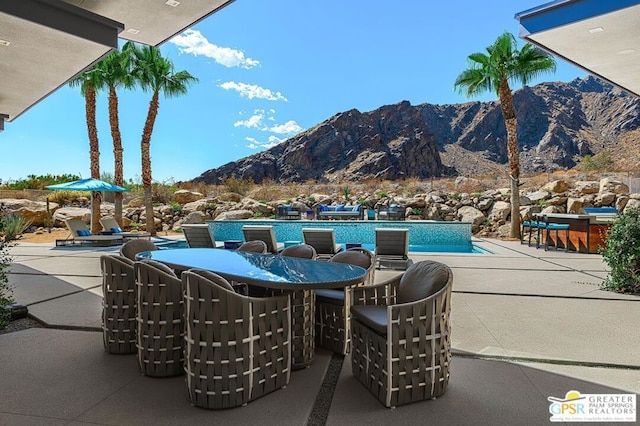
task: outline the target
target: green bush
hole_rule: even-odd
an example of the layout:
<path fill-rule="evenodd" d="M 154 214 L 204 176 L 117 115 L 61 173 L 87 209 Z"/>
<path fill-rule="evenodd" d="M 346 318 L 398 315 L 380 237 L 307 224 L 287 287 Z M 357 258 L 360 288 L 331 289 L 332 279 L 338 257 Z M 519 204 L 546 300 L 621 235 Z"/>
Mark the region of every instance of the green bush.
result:
<path fill-rule="evenodd" d="M 20 237 L 23 232 L 31 226 L 32 221 L 28 220 L 21 216 L 16 214 L 11 213 L 3 216 L 0 220 L 0 229 L 3 233 L 5 242 L 16 240 Z"/>
<path fill-rule="evenodd" d="M 178 213 L 182 212 L 183 208 L 184 207 L 180 204 L 176 202 L 170 202 L 169 205 L 172 208 L 173 212 Z"/>
<path fill-rule="evenodd" d="M 12 260 L 9 256 L 5 238 L 0 235 L 0 329 L 3 329 L 8 323 L 10 319 L 10 311 L 6 308 L 14 302 L 13 297 L 13 290 L 9 284 L 6 271 Z M 0 206 L 0 225 L 3 230 L 5 226 L 4 221 L 5 216 L 3 214 Z"/>
<path fill-rule="evenodd" d="M 610 271 L 603 284 L 605 289 L 623 293 L 640 293 L 640 244 L 637 243 L 640 241 L 640 208 L 631 208 L 626 210 L 624 214 L 617 218 L 609 232 L 606 246 L 600 249 L 604 261 L 608 264 Z"/>

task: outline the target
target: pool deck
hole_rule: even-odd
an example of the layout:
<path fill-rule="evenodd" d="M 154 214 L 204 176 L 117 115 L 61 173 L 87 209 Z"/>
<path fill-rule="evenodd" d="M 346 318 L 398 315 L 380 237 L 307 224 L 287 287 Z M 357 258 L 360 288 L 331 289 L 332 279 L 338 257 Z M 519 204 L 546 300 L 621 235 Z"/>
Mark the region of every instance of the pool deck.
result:
<path fill-rule="evenodd" d="M 585 393 L 640 393 L 640 331 L 640 297 L 601 291 L 598 286 L 606 276 L 606 267 L 600 255 L 538 249 L 514 242 L 474 239 L 473 243 L 494 254 L 410 253 L 414 261 L 430 259 L 445 263 L 453 269 L 452 326 L 453 355 L 449 388 L 443 397 L 387 410 L 351 375 L 350 358 L 346 356 L 338 373 L 333 366 L 343 360 L 319 348 L 314 363 L 306 369 L 292 373 L 290 385 L 240 408 L 216 411 L 193 408 L 188 401 L 183 377 L 157 379 L 140 376 L 135 355 L 109 355 L 104 352 L 100 328 L 102 286 L 98 256 L 117 251 L 118 247 L 56 247 L 52 244 L 20 244 L 10 250 L 14 259 L 9 276 L 17 302 L 28 305 L 31 315 L 48 326 L 0 334 L 0 425 L 186 425 L 206 422 L 227 425 L 341 425 L 434 424 L 457 425 L 549 425 L 549 396 L 563 398 L 570 389 Z M 376 282 L 391 276 L 399 271 L 376 270 Z"/>

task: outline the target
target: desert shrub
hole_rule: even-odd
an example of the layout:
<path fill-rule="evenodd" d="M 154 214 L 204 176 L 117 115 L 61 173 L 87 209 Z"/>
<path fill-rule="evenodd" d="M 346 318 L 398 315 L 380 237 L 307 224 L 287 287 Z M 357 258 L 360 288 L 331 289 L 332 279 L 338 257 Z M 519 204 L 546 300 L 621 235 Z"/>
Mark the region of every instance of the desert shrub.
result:
<path fill-rule="evenodd" d="M 624 214 L 617 218 L 608 234 L 606 246 L 600 250 L 604 260 L 608 265 L 610 270 L 603 284 L 603 288 L 622 293 L 640 293 L 640 246 L 637 241 L 640 241 L 640 208 L 631 208 L 626 210 Z"/>
<path fill-rule="evenodd" d="M 183 206 L 178 203 L 174 201 L 168 203 L 168 205 L 172 208 L 173 212 L 178 213 L 182 212 L 183 208 Z"/>
<path fill-rule="evenodd" d="M 607 171 L 613 166 L 613 162 L 610 151 L 602 151 L 592 156 L 590 155 L 585 155 L 582 159 L 579 166 L 582 171 L 589 172 L 593 171 L 596 172 Z"/>
<path fill-rule="evenodd" d="M 14 302 L 13 297 L 13 291 L 8 281 L 7 270 L 12 260 L 9 256 L 6 241 L 4 237 L 0 236 L 0 329 L 6 327 L 10 318 L 10 312 L 7 308 Z M 4 220 L 4 216 L 3 214 L 4 210 L 0 205 L 0 232 L 4 232 L 1 230 L 5 227 Z"/>
<path fill-rule="evenodd" d="M 49 201 L 54 202 L 62 206 L 65 205 L 69 205 L 77 201 L 79 198 L 88 199 L 91 197 L 91 193 L 88 191 L 75 191 L 61 190 L 59 191 L 53 191 L 48 197 Z"/>
<path fill-rule="evenodd" d="M 223 180 L 223 184 L 226 188 L 228 192 L 236 193 L 242 195 L 246 195 L 251 188 L 255 185 L 252 179 L 239 179 L 234 176 L 232 176 L 224 180 Z"/>
<path fill-rule="evenodd" d="M 0 232 L 2 232 L 4 236 L 3 238 L 5 242 L 16 240 L 21 236 L 23 232 L 31 226 L 32 220 L 26 220 L 24 217 L 17 214 L 10 213 L 8 214 L 2 214 L 2 217 L 0 217 Z"/>

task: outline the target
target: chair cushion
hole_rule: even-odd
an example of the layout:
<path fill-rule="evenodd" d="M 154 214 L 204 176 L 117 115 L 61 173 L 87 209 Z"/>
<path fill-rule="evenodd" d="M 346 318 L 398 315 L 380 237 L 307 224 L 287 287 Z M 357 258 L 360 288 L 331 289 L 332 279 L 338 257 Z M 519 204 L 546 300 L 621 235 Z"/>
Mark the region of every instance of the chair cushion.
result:
<path fill-rule="evenodd" d="M 353 205 L 352 211 L 355 212 L 359 212 L 360 209 L 360 205 L 355 205 L 354 207 Z"/>
<path fill-rule="evenodd" d="M 112 231 L 110 232 L 117 233 L 122 233 L 122 229 L 118 227 L 114 227 L 110 229 Z"/>
<path fill-rule="evenodd" d="M 447 283 L 449 279 L 449 270 L 445 265 L 438 262 L 430 261 L 421 261 L 412 265 L 404 272 L 398 287 L 397 296 L 397 303 L 407 303 L 419 300 L 428 297 L 442 289 Z"/>
<path fill-rule="evenodd" d="M 78 236 L 92 236 L 91 231 L 87 230 L 78 230 L 77 232 Z"/>
<path fill-rule="evenodd" d="M 329 209 L 327 205 L 325 204 L 321 204 L 320 207 L 320 211 L 323 212 L 329 211 Z"/>
<path fill-rule="evenodd" d="M 315 289 L 316 298 L 316 302 L 326 304 L 330 304 L 342 306 L 344 305 L 344 290 L 326 289 Z"/>
<path fill-rule="evenodd" d="M 387 335 L 387 306 L 367 305 L 353 305 L 351 308 L 351 313 L 353 318 L 359 320 L 361 323 L 370 328 L 380 335 Z"/>
<path fill-rule="evenodd" d="M 342 204 L 340 204 L 335 207 L 335 211 L 345 211 L 344 205 Z"/>
<path fill-rule="evenodd" d="M 348 250 L 346 251 L 341 251 L 335 255 L 330 259 L 330 262 L 335 262 L 355 265 L 361 267 L 365 269 L 369 269 L 371 265 L 371 258 L 365 254 L 359 251 L 354 251 Z"/>

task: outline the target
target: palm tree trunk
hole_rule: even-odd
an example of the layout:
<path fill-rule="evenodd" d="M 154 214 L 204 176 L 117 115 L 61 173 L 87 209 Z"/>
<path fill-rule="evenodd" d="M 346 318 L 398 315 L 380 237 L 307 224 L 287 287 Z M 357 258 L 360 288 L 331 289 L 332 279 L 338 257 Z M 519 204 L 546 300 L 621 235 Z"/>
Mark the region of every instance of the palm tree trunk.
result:
<path fill-rule="evenodd" d="M 119 129 L 118 102 L 117 94 L 114 86 L 109 86 L 109 120 L 113 142 L 114 164 L 114 183 L 119 186 L 123 186 L 123 152 L 121 136 Z M 114 215 L 115 219 L 121 227 L 123 226 L 122 219 L 122 214 L 123 194 L 120 192 L 116 192 L 114 196 Z"/>
<path fill-rule="evenodd" d="M 98 136 L 96 120 L 96 93 L 93 88 L 89 87 L 85 90 L 85 109 L 88 133 L 90 152 L 90 162 L 91 178 L 100 179 L 100 170 L 99 157 L 100 157 Z M 101 215 L 101 192 L 92 192 L 91 209 L 91 230 L 92 234 L 98 234 L 101 229 L 100 221 Z"/>
<path fill-rule="evenodd" d="M 151 169 L 150 146 L 151 137 L 159 106 L 159 101 L 158 92 L 154 92 L 149 105 L 148 113 L 143 132 L 141 144 L 142 170 L 142 181 L 144 189 L 144 196 L 146 219 L 146 231 L 152 235 L 156 235 L 153 206 L 152 193 L 152 176 Z"/>
<path fill-rule="evenodd" d="M 517 136 L 517 123 L 516 112 L 513 103 L 513 96 L 507 80 L 505 78 L 500 85 L 498 93 L 507 133 L 507 152 L 510 172 L 511 190 L 511 220 L 510 237 L 520 239 L 520 205 L 519 182 L 520 169 L 519 154 L 519 144 Z"/>

